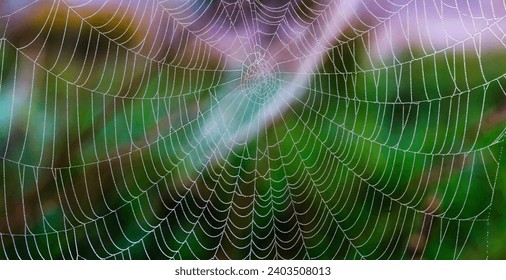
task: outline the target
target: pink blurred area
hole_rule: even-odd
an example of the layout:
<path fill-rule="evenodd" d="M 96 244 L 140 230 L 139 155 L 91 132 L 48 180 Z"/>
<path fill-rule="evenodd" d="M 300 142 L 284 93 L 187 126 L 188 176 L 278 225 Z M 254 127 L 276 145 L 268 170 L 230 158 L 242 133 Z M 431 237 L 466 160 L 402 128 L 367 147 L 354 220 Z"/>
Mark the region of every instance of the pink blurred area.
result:
<path fill-rule="evenodd" d="M 445 0 L 419 1 L 411 0 L 379 1 L 369 0 L 364 3 L 363 9 L 364 17 L 375 18 L 372 22 L 374 28 L 369 32 L 374 35 L 376 44 L 371 48 L 374 53 L 384 56 L 394 55 L 401 50 L 414 47 L 421 48 L 425 54 L 438 52 L 451 48 L 458 52 L 470 50 L 479 51 L 506 47 L 506 2 L 499 0 L 468 1 L 462 0 Z"/>
<path fill-rule="evenodd" d="M 468 1 L 460 0 L 355 0 L 348 1 L 334 0 L 290 1 L 225 1 L 217 2 L 173 0 L 169 1 L 143 0 L 6 0 L 0 3 L 0 14 L 6 34 L 15 33 L 22 26 L 31 23 L 27 18 L 36 18 L 39 13 L 47 13 L 49 9 L 70 9 L 85 21 L 102 16 L 104 25 L 108 23 L 107 17 L 115 17 L 132 30 L 137 43 L 134 47 L 149 57 L 158 57 L 176 42 L 185 41 L 186 45 L 173 50 L 177 52 L 190 52 L 205 45 L 210 53 L 229 57 L 231 61 L 241 61 L 257 48 L 277 54 L 277 63 L 296 60 L 322 52 L 334 45 L 340 45 L 356 37 L 366 43 L 369 54 L 374 57 L 392 57 L 411 48 L 421 49 L 425 53 L 432 53 L 452 48 L 458 51 L 504 48 L 506 44 L 506 2 L 499 0 Z M 303 17 L 296 13 L 304 7 L 310 7 Z"/>

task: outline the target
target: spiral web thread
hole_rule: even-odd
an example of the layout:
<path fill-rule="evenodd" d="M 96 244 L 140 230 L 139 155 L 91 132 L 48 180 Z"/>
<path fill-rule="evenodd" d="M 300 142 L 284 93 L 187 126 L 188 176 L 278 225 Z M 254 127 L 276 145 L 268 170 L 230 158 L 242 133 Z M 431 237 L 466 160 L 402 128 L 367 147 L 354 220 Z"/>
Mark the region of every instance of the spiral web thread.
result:
<path fill-rule="evenodd" d="M 505 95 L 505 71 L 490 70 L 497 57 L 484 55 L 486 38 L 501 52 L 505 45 L 505 5 L 499 1 L 479 1 L 478 5 L 460 1 L 128 1 L 6 1 L 0 8 L 0 152 L 2 175 L 0 198 L 0 258 L 44 259 L 217 258 L 248 259 L 298 258 L 317 259 L 463 258 L 467 250 L 479 250 L 487 257 L 487 237 L 474 235 L 486 232 L 500 166 L 504 127 L 493 112 Z M 443 23 L 442 38 L 431 37 L 429 12 L 444 23 L 447 15 L 467 28 L 457 36 Z"/>

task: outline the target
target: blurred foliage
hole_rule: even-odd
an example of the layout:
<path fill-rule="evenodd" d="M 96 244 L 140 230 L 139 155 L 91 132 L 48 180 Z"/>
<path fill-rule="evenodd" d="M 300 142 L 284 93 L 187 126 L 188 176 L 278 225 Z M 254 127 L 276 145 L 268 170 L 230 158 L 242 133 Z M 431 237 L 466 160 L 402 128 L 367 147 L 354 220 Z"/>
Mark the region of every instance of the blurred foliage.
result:
<path fill-rule="evenodd" d="M 127 42 L 129 29 L 123 21 L 114 22 L 117 42 L 108 41 L 95 30 L 83 30 L 79 20 L 65 21 L 60 17 L 41 38 L 49 38 L 47 47 L 20 48 L 30 36 L 21 34 L 0 41 L 0 153 L 3 157 L 0 166 L 4 174 L 0 206 L 1 258 L 96 258 L 113 256 L 117 258 L 212 258 L 216 252 L 217 258 L 315 258 L 446 259 L 505 258 L 506 217 L 505 213 L 506 177 L 502 135 L 506 121 L 505 104 L 504 51 L 490 52 L 479 57 L 472 53 L 447 51 L 427 56 L 419 50 L 410 50 L 395 64 L 372 71 L 358 71 L 370 67 L 366 50 L 351 50 L 339 45 L 331 49 L 327 59 L 313 75 L 306 94 L 256 137 L 217 156 L 198 152 L 216 149 L 221 139 L 202 128 L 217 117 L 212 108 L 251 108 L 252 104 L 235 105 L 230 83 L 239 79 L 236 72 L 226 70 L 218 61 L 207 63 L 207 69 L 181 67 L 176 64 L 154 63 L 123 46 L 135 46 L 135 38 Z M 46 18 L 34 18 L 34 24 L 38 25 Z M 287 249 L 275 246 L 273 242 L 283 243 Z M 75 34 L 90 34 L 88 39 Z"/>

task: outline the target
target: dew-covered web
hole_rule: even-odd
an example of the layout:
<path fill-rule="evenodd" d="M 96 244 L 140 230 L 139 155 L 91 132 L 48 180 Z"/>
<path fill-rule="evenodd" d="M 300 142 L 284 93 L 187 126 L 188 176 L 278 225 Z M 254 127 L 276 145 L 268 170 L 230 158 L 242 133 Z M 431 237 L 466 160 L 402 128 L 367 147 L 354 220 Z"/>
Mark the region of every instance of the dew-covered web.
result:
<path fill-rule="evenodd" d="M 0 218 L 0 258 L 45 259 L 218 258 L 247 259 L 359 259 L 466 258 L 470 252 L 487 259 L 490 212 L 497 185 L 505 127 L 505 85 L 506 8 L 504 1 L 416 0 L 301 0 L 175 1 L 147 0 L 9 0 L 0 2 L 0 155 L 1 159 Z"/>

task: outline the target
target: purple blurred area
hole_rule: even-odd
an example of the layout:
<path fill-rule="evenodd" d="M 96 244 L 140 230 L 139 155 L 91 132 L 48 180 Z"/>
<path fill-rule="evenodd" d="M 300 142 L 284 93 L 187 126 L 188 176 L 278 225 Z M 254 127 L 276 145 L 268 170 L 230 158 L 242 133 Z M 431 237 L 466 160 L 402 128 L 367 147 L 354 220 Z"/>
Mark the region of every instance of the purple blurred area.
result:
<path fill-rule="evenodd" d="M 295 69 L 311 56 L 319 57 L 331 47 L 356 39 L 362 40 L 373 57 L 394 57 L 409 48 L 421 48 L 426 53 L 437 52 L 453 46 L 458 51 L 497 48 L 506 46 L 506 3 L 501 0 L 472 1 L 456 0 L 435 0 L 431 1 L 407 0 L 377 1 L 373 0 L 330 1 L 326 0 L 211 1 L 101 0 L 5 0 L 0 5 L 0 13 L 7 37 L 16 36 L 20 30 L 33 29 L 59 24 L 80 26 L 84 20 L 112 40 L 155 60 L 167 60 L 168 55 L 183 55 L 191 61 L 195 48 L 204 48 L 222 63 L 231 64 L 242 61 L 251 53 L 257 51 L 269 51 L 282 69 Z M 122 25 L 131 31 L 130 36 L 119 36 L 112 31 Z M 57 9 L 66 11 L 52 18 L 48 16 L 57 14 Z"/>
<path fill-rule="evenodd" d="M 480 1 L 446 0 L 424 1 L 402 1 L 398 0 L 388 5 L 378 5 L 378 1 L 368 1 L 371 13 L 370 18 L 383 18 L 384 23 L 377 31 L 377 53 L 384 55 L 390 55 L 398 50 L 413 47 L 423 48 L 425 53 L 431 53 L 454 47 L 456 51 L 473 50 L 479 49 L 504 48 L 506 44 L 505 34 L 506 30 L 506 2 L 500 0 Z"/>

